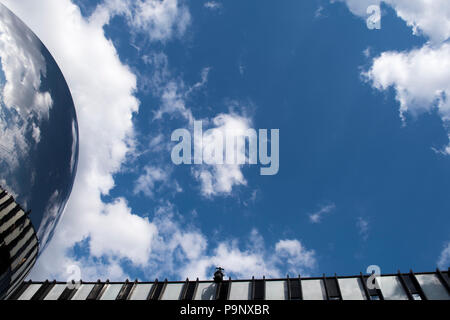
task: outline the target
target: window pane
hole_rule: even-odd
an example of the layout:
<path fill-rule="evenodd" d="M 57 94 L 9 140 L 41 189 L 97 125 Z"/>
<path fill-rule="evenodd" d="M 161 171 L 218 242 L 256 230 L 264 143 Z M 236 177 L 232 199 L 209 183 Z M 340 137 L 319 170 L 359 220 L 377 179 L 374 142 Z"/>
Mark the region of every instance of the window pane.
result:
<path fill-rule="evenodd" d="M 397 276 L 382 276 L 377 278 L 380 288 L 381 291 L 385 300 L 408 300 L 408 296 L 404 290 L 402 285 L 400 281 Z"/>
<path fill-rule="evenodd" d="M 425 274 L 421 275 L 415 275 L 419 283 L 427 298 L 431 300 L 450 300 L 450 296 L 443 285 L 435 274 Z"/>
<path fill-rule="evenodd" d="M 184 283 L 178 283 L 172 284 L 174 283 L 170 284 L 167 284 L 162 297 L 161 300 L 179 300 L 179 299 Z"/>
<path fill-rule="evenodd" d="M 319 279 L 317 280 L 302 280 L 301 285 L 302 283 L 303 295 L 304 300 L 325 300 L 327 299 L 325 289 L 323 282 L 323 280 Z"/>
<path fill-rule="evenodd" d="M 216 287 L 216 283 L 198 283 L 198 285 L 194 300 L 214 300 L 215 298 Z"/>
<path fill-rule="evenodd" d="M 363 287 L 360 279 L 356 278 L 343 278 L 338 280 L 343 300 L 365 300 L 365 295 Z"/>
<path fill-rule="evenodd" d="M 132 300 L 147 300 L 148 296 L 153 285 L 154 284 L 136 284 L 135 288 L 133 290 L 131 295 L 129 299 Z"/>
<path fill-rule="evenodd" d="M 91 291 L 94 287 L 96 285 L 92 284 L 82 284 L 78 289 L 74 295 L 71 300 L 86 300 L 86 299 Z"/>
<path fill-rule="evenodd" d="M 266 296 L 266 300 L 287 300 L 288 298 L 288 294 L 287 281 L 266 281 L 265 286 L 266 284 L 266 288 L 265 292 Z"/>
<path fill-rule="evenodd" d="M 117 297 L 123 285 L 124 284 L 109 284 L 105 290 L 104 291 L 100 299 L 101 300 L 115 300 Z"/>
<path fill-rule="evenodd" d="M 41 285 L 42 284 L 30 284 L 27 288 L 18 299 L 19 300 L 30 300 L 33 296 L 39 289 Z"/>
<path fill-rule="evenodd" d="M 48 294 L 46 296 L 44 299 L 45 300 L 57 300 L 61 295 L 67 286 L 67 284 L 55 284 Z"/>
<path fill-rule="evenodd" d="M 249 300 L 251 296 L 251 283 L 249 282 L 232 282 L 231 285 L 231 289 L 230 293 L 229 300 Z"/>

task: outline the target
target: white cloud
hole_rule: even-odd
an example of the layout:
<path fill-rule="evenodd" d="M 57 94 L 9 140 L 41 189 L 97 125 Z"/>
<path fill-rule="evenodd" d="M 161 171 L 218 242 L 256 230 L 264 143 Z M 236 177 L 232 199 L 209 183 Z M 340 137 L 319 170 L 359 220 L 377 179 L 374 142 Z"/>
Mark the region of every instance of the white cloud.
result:
<path fill-rule="evenodd" d="M 363 239 L 363 240 L 367 240 L 368 238 L 369 226 L 369 222 L 368 220 L 361 217 L 358 217 L 356 223 L 356 227 L 357 225 L 358 232 Z"/>
<path fill-rule="evenodd" d="M 220 266 L 224 268 L 227 275 L 237 278 L 250 278 L 251 276 L 260 277 L 264 276 L 271 277 L 284 277 L 283 272 L 289 272 L 293 274 L 306 274 L 316 267 L 317 263 L 314 251 L 305 249 L 301 242 L 295 239 L 289 239 L 279 240 L 274 247 L 266 247 L 263 237 L 259 234 L 257 230 L 253 228 L 246 243 L 246 249 L 240 249 L 238 240 L 234 239 L 221 243 L 214 249 L 210 255 L 205 254 L 196 258 L 188 263 L 186 269 L 181 275 L 192 278 L 198 276 L 202 279 L 206 279 L 212 276 L 206 272 L 210 272 L 216 267 Z"/>
<path fill-rule="evenodd" d="M 324 11 L 324 7 L 323 6 L 319 6 L 316 10 L 314 16 L 315 18 L 319 18 L 324 16 L 323 11 Z"/>
<path fill-rule="evenodd" d="M 191 17 L 188 8 L 177 0 L 107 0 L 99 6 L 90 19 L 96 20 L 102 25 L 107 24 L 111 17 L 115 15 L 123 15 L 127 20 L 132 32 L 146 34 L 151 41 L 167 41 L 174 37 L 180 37 L 184 35 L 191 21 Z"/>
<path fill-rule="evenodd" d="M 313 223 L 320 223 L 324 215 L 332 212 L 336 207 L 334 203 L 331 204 L 322 206 L 321 207 L 318 211 L 317 211 L 313 213 L 309 214 L 310 222 Z"/>
<path fill-rule="evenodd" d="M 385 90 L 392 86 L 396 92 L 396 98 L 400 103 L 400 113 L 402 118 L 407 111 L 417 115 L 420 112 L 429 111 L 436 107 L 444 121 L 450 121 L 450 103 L 447 98 L 450 94 L 450 44 L 445 43 L 436 48 L 426 45 L 419 49 L 412 50 L 408 52 L 398 52 L 392 51 L 384 52 L 378 57 L 374 59 L 372 66 L 364 75 L 372 84 L 376 88 L 380 90 Z"/>
<path fill-rule="evenodd" d="M 445 244 L 443 249 L 441 253 L 437 263 L 438 267 L 442 269 L 446 269 L 450 267 L 450 242 L 449 242 Z"/>
<path fill-rule="evenodd" d="M 366 19 L 367 15 L 367 8 L 372 5 L 378 5 L 381 3 L 391 6 L 395 11 L 398 17 L 405 21 L 407 25 L 411 27 L 414 34 L 418 35 L 422 34 L 430 38 L 431 42 L 438 43 L 442 42 L 450 37 L 450 2 L 446 0 L 337 0 L 345 2 L 352 13 Z M 330 1 L 335 3 L 335 0 Z"/>
<path fill-rule="evenodd" d="M 149 256 L 153 238 L 157 233 L 157 229 L 155 225 L 151 223 L 146 219 L 132 213 L 124 198 L 118 198 L 113 202 L 105 205 L 102 214 L 93 214 L 88 217 L 86 222 L 91 226 L 95 226 L 95 231 L 89 233 L 89 244 L 90 254 L 96 257 L 100 257 L 105 256 L 127 258 L 136 265 L 145 266 Z"/>
<path fill-rule="evenodd" d="M 390 5 L 395 9 L 398 16 L 406 22 L 408 26 L 412 27 L 414 34 L 418 35 L 423 34 L 431 39 L 432 42 L 437 43 L 444 41 L 450 37 L 450 2 L 446 0 L 385 0 L 386 3 Z"/>
<path fill-rule="evenodd" d="M 149 85 L 154 94 L 160 97 L 161 101 L 161 107 L 155 112 L 153 120 L 161 120 L 165 115 L 170 117 L 179 116 L 187 121 L 188 125 L 192 125 L 196 119 L 191 109 L 186 106 L 186 101 L 188 100 L 191 93 L 202 88 L 207 84 L 208 78 L 211 68 L 209 67 L 202 68 L 200 81 L 191 86 L 187 86 L 183 81 L 173 79 L 170 73 L 167 58 L 164 54 L 161 53 L 145 56 L 144 60 L 149 64 L 153 66 L 155 70 L 155 74 L 149 78 Z M 242 172 L 242 165 L 232 164 L 219 164 L 209 165 L 203 164 L 192 167 L 192 174 L 201 184 L 201 192 L 203 196 L 208 197 L 219 195 L 230 195 L 234 186 L 244 185 L 248 184 Z M 204 151 L 213 149 L 222 141 L 221 137 L 217 134 L 219 130 L 223 136 L 227 135 L 231 137 L 242 136 L 252 123 L 251 118 L 245 115 L 240 115 L 232 111 L 228 113 L 222 113 L 217 115 L 212 119 L 203 119 L 204 124 L 210 123 L 215 130 L 208 133 L 204 127 L 203 146 Z M 245 151 L 245 146 L 236 150 L 237 157 L 247 158 Z M 204 155 L 203 162 L 211 162 L 206 152 L 206 160 Z M 245 106 L 239 106 L 240 109 L 245 110 Z"/>
<path fill-rule="evenodd" d="M 297 240 L 281 240 L 276 243 L 275 250 L 276 254 L 279 255 L 280 259 L 287 262 L 291 269 L 289 270 L 294 273 L 299 271 L 294 268 L 299 266 L 303 266 L 306 268 L 314 268 L 316 264 L 315 253 L 313 250 L 308 250 Z"/>
<path fill-rule="evenodd" d="M 391 87 L 396 91 L 396 98 L 400 104 L 400 116 L 404 122 L 406 112 L 416 115 L 437 109 L 447 129 L 450 119 L 450 105 L 448 98 L 450 91 L 450 45 L 447 41 L 450 36 L 450 2 L 446 0 L 383 0 L 382 2 L 392 7 L 400 18 L 406 22 L 412 29 L 413 34 L 426 36 L 428 42 L 418 49 L 403 52 L 391 51 L 384 52 L 379 56 L 374 58 L 371 68 L 363 73 L 363 77 L 379 90 L 386 90 Z M 350 10 L 355 14 L 362 17 L 366 15 L 365 9 L 368 5 L 380 3 L 380 1 L 339 0 L 345 1 Z M 450 144 L 443 150 L 437 152 L 450 154 Z"/>
<path fill-rule="evenodd" d="M 337 0 L 337 1 L 345 2 L 352 13 L 363 18 L 368 17 L 367 8 L 372 5 L 379 5 L 382 3 L 392 7 L 395 11 L 398 17 L 405 21 L 407 25 L 411 27 L 414 34 L 418 35 L 422 34 L 428 37 L 434 42 L 442 42 L 450 37 L 450 3 L 445 0 Z M 330 0 L 335 3 L 336 0 Z"/>
<path fill-rule="evenodd" d="M 208 197 L 219 195 L 229 195 L 232 191 L 234 186 L 247 185 L 247 182 L 242 172 L 242 165 L 236 164 L 213 164 L 209 165 L 204 163 L 217 163 L 214 158 L 216 155 L 211 152 L 207 152 L 207 150 L 215 150 L 218 145 L 221 151 L 224 144 L 224 136 L 228 139 L 244 136 L 246 130 L 251 128 L 251 119 L 231 112 L 227 114 L 220 114 L 212 119 L 212 131 L 203 131 L 203 165 L 193 167 L 193 176 L 201 182 L 201 191 L 203 196 Z M 236 159 L 245 159 L 248 163 L 248 156 L 246 153 L 245 145 L 235 147 Z"/>
<path fill-rule="evenodd" d="M 217 10 L 222 8 L 222 4 L 216 1 L 209 1 L 204 3 L 204 7 L 209 9 L 212 10 Z"/>
<path fill-rule="evenodd" d="M 162 168 L 155 166 L 145 166 L 143 169 L 144 173 L 139 176 L 136 181 L 133 192 L 137 194 L 141 193 L 148 197 L 153 198 L 154 196 L 155 189 L 160 190 L 161 188 L 168 189 L 172 189 L 176 192 L 181 192 L 182 190 L 177 181 L 171 179 L 171 169 L 167 167 Z"/>
<path fill-rule="evenodd" d="M 330 0 L 331 3 L 338 2 L 345 2 L 349 9 L 352 13 L 361 17 L 366 17 L 367 15 L 367 8 L 372 5 L 379 5 L 381 1 L 382 0 Z"/>
<path fill-rule="evenodd" d="M 178 0 L 166 0 L 162 1 L 158 0 L 138 0 L 135 5 L 135 10 L 131 25 L 138 28 L 143 32 L 147 32 L 152 40 L 164 40 L 173 36 L 173 35 L 180 36 L 184 34 L 191 19 L 189 11 L 187 7 L 179 5 Z"/>

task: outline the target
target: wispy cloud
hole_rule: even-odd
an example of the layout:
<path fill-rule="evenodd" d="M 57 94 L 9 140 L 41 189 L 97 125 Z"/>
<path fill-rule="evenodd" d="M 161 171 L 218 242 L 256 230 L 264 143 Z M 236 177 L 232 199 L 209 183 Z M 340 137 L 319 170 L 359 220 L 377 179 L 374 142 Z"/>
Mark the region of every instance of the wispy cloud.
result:
<path fill-rule="evenodd" d="M 330 204 L 321 206 L 319 210 L 313 213 L 309 214 L 309 218 L 311 223 L 320 223 L 325 215 L 331 213 L 336 207 L 337 206 L 334 203 Z"/>
<path fill-rule="evenodd" d="M 217 10 L 221 9 L 223 5 L 220 3 L 216 1 L 209 1 L 204 3 L 204 7 L 209 9 L 212 10 Z"/>
<path fill-rule="evenodd" d="M 393 88 L 396 93 L 395 97 L 400 105 L 399 113 L 404 125 L 406 121 L 406 112 L 415 115 L 436 110 L 443 121 L 449 137 L 450 133 L 448 124 L 450 120 L 450 100 L 446 97 L 450 96 L 450 45 L 447 41 L 450 37 L 450 2 L 446 0 L 435 0 L 431 6 L 428 0 L 405 1 L 401 0 L 340 0 L 345 2 L 349 8 L 354 14 L 366 19 L 368 6 L 383 3 L 392 7 L 400 18 L 411 28 L 414 35 L 426 37 L 427 41 L 422 47 L 406 51 L 387 51 L 374 58 L 372 65 L 368 70 L 362 73 L 363 78 L 378 90 L 383 91 Z M 443 146 L 439 153 L 450 155 L 450 142 L 447 146 Z"/>
<path fill-rule="evenodd" d="M 358 217 L 356 222 L 356 226 L 358 230 L 358 232 L 365 242 L 368 238 L 369 232 L 369 222 L 368 220 L 363 218 L 364 217 Z"/>
<path fill-rule="evenodd" d="M 444 246 L 444 247 L 439 257 L 437 264 L 439 268 L 444 269 L 448 268 L 450 265 L 450 242 L 447 242 Z"/>

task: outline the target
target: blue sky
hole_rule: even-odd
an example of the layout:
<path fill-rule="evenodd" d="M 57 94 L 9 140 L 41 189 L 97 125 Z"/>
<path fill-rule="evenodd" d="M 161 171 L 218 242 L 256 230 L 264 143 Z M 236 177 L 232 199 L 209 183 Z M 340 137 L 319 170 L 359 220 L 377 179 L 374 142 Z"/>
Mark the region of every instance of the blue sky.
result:
<path fill-rule="evenodd" d="M 70 86 L 79 118 L 80 152 L 78 174 L 66 212 L 48 250 L 42 255 L 31 278 L 67 278 L 67 265 L 79 265 L 82 278 L 135 279 L 210 277 L 215 266 L 221 265 L 233 277 L 333 274 L 357 274 L 371 265 L 379 265 L 383 273 L 413 270 L 426 271 L 449 266 L 450 187 L 449 132 L 450 108 L 446 97 L 450 92 L 449 56 L 450 6 L 443 0 L 428 11 L 420 10 L 423 1 L 382 1 L 381 30 L 367 28 L 365 8 L 380 1 L 229 1 L 225 2 L 187 1 L 62 1 L 58 5 L 46 0 L 36 12 L 32 0 L 19 4 L 2 0 L 33 29 L 53 54 Z M 192 119 L 203 120 L 209 128 L 224 126 L 280 130 L 280 169 L 277 175 L 261 176 L 258 165 L 231 166 L 186 165 L 176 166 L 170 161 L 170 133 L 177 128 L 192 128 Z M 62 16 L 44 23 L 45 10 Z M 224 115 L 224 122 L 218 122 L 218 115 Z"/>

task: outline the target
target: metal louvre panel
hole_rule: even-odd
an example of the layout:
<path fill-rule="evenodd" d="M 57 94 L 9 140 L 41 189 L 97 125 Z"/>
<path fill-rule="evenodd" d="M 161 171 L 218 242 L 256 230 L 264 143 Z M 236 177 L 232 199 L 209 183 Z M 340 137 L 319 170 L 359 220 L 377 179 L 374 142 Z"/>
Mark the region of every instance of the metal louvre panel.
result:
<path fill-rule="evenodd" d="M 18 299 L 19 300 L 31 300 L 31 299 L 34 295 L 40 288 L 42 284 L 30 284 L 27 288 L 21 295 Z"/>
<path fill-rule="evenodd" d="M 160 300 L 179 300 L 184 283 L 170 283 L 172 284 L 167 284 L 165 288 L 162 296 L 161 296 Z"/>
<path fill-rule="evenodd" d="M 343 300 L 366 300 L 363 286 L 361 282 L 361 279 L 357 278 L 340 278 L 338 280 Z"/>
<path fill-rule="evenodd" d="M 249 281 L 244 281 L 242 282 L 232 282 L 231 285 L 230 291 L 229 300 L 249 300 L 251 297 L 251 282 Z"/>
<path fill-rule="evenodd" d="M 28 270 L 32 267 L 37 257 L 37 255 L 38 251 L 37 246 L 31 253 L 25 262 L 16 270 L 15 269 L 11 278 L 11 282 L 13 282 L 24 273 L 26 274 Z"/>
<path fill-rule="evenodd" d="M 396 276 L 382 276 L 377 278 L 377 280 L 380 286 L 381 291 L 385 300 L 408 300 L 408 296 L 404 290 L 402 285 L 398 277 Z"/>
<path fill-rule="evenodd" d="M 118 295 L 122 288 L 124 284 L 108 284 L 104 290 L 100 298 L 100 300 L 115 300 L 118 296 Z"/>
<path fill-rule="evenodd" d="M 2 212 L 3 211 L 5 206 L 7 206 L 12 203 L 14 202 L 13 196 L 9 195 L 8 196 L 1 199 L 0 202 L 0 212 Z"/>
<path fill-rule="evenodd" d="M 195 295 L 193 300 L 214 300 L 217 286 L 217 284 L 213 282 L 206 282 L 208 283 L 199 282 L 196 290 Z"/>
<path fill-rule="evenodd" d="M 0 233 L 5 233 L 5 231 L 11 227 L 17 220 L 24 216 L 24 214 L 23 210 L 19 210 L 16 215 L 15 215 L 5 223 L 0 226 Z"/>
<path fill-rule="evenodd" d="M 36 254 L 31 258 L 33 259 L 27 259 L 27 263 L 22 265 L 23 266 L 12 275 L 10 283 L 12 284 L 15 283 L 15 285 L 10 288 L 7 293 L 7 297 L 8 296 L 18 287 L 19 287 L 22 282 L 25 278 L 26 276 L 33 266 L 36 258 L 37 258 L 37 251 L 36 249 Z"/>
<path fill-rule="evenodd" d="M 4 219 L 13 209 L 17 207 L 17 204 L 15 202 L 11 202 L 10 204 L 1 210 L 0 211 L 0 219 Z"/>
<path fill-rule="evenodd" d="M 426 296 L 430 300 L 450 300 L 450 296 L 436 274 L 416 274 L 416 277 L 420 285 Z"/>
<path fill-rule="evenodd" d="M 265 283 L 266 289 L 265 287 L 266 300 L 287 300 L 288 298 L 288 288 L 287 281 L 283 280 L 279 281 L 267 281 L 267 279 Z"/>
<path fill-rule="evenodd" d="M 19 236 L 22 231 L 21 230 L 29 227 L 31 223 L 29 219 L 26 219 L 23 225 L 16 228 L 5 237 L 5 243 L 8 245 L 12 242 Z"/>
<path fill-rule="evenodd" d="M 302 279 L 302 283 L 301 281 L 303 292 L 303 296 L 304 300 L 327 300 L 327 296 L 325 290 L 324 284 L 322 279 L 308 280 Z"/>
<path fill-rule="evenodd" d="M 185 290 L 184 295 L 182 298 L 184 300 L 193 300 L 194 298 L 194 294 L 196 293 L 197 283 L 199 282 L 195 281 L 187 281 L 186 284 L 187 287 L 183 290 Z"/>
<path fill-rule="evenodd" d="M 154 284 L 135 284 L 134 288 L 132 290 L 129 300 L 147 300 L 148 298 L 153 285 Z"/>
<path fill-rule="evenodd" d="M 10 252 L 10 256 L 15 256 L 19 250 L 21 248 L 35 235 L 34 232 L 34 231 L 31 227 L 23 236 L 21 240 L 19 240 L 17 244 L 12 248 Z"/>
<path fill-rule="evenodd" d="M 86 300 L 93 288 L 94 288 L 95 284 L 82 284 L 73 296 L 71 300 Z"/>
<path fill-rule="evenodd" d="M 19 255 L 15 257 L 11 265 L 11 269 L 14 270 L 20 265 L 27 254 L 33 250 L 33 248 L 37 246 L 38 244 L 36 237 L 33 237 L 31 241 L 30 241 Z"/>
<path fill-rule="evenodd" d="M 58 299 L 67 286 L 67 284 L 55 284 L 53 287 L 47 294 L 44 298 L 43 300 L 58 300 Z"/>
<path fill-rule="evenodd" d="M 3 215 L 0 219 L 0 225 L 4 224 L 4 223 L 12 217 L 16 215 L 18 211 L 22 210 L 22 208 L 18 205 L 15 203 L 13 204 L 15 204 L 11 209 L 11 206 L 7 206 L 9 207 L 4 210 L 8 210 L 5 215 Z"/>

